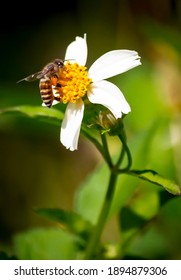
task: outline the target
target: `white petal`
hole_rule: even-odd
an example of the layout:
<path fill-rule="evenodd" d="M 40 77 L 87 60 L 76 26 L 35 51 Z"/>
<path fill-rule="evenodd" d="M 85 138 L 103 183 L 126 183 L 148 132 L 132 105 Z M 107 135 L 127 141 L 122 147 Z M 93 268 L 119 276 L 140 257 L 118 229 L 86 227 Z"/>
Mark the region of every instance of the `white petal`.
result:
<path fill-rule="evenodd" d="M 77 36 L 75 40 L 76 41 L 71 42 L 67 48 L 65 56 L 65 60 L 70 60 L 72 64 L 73 63 L 77 62 L 79 64 L 83 66 L 86 64 L 87 56 L 88 49 L 87 51 L 86 33 L 85 35 L 84 33 L 84 38 L 80 37 Z"/>
<path fill-rule="evenodd" d="M 84 104 L 82 100 L 77 101 L 79 102 L 73 103 L 69 103 L 66 109 L 65 114 L 64 120 L 63 120 L 61 128 L 60 139 L 61 142 L 66 148 L 71 150 L 72 151 L 76 150 L 78 145 L 78 141 L 80 132 L 81 124 L 83 116 L 84 110 Z"/>
<path fill-rule="evenodd" d="M 126 114 L 131 111 L 130 107 L 121 91 L 120 90 L 117 86 L 110 82 L 106 81 L 103 80 L 92 84 L 92 89 L 87 94 L 89 99 L 91 103 L 100 104 L 101 104 L 106 107 L 112 112 L 115 117 L 116 118 L 120 118 L 122 115 L 122 113 Z"/>
<path fill-rule="evenodd" d="M 107 53 L 103 55 L 95 61 L 92 65 L 89 70 L 89 75 L 92 79 L 94 81 L 100 81 L 100 80 L 109 78 L 127 71 L 130 69 L 135 67 L 141 64 L 140 59 L 137 52 L 136 51 L 124 50 L 115 50 Z"/>

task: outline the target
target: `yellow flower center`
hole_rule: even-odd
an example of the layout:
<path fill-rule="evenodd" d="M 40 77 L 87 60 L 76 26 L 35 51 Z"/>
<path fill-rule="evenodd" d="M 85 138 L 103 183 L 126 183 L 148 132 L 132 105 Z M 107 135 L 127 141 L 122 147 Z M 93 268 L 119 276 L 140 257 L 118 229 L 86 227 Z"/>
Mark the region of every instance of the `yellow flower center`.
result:
<path fill-rule="evenodd" d="M 74 103 L 79 99 L 83 97 L 87 92 L 87 89 L 89 85 L 92 81 L 88 76 L 87 68 L 76 63 L 70 64 L 72 63 L 67 62 L 60 71 L 59 76 L 57 83 L 58 84 L 60 85 L 59 92 L 61 100 L 64 103 L 70 102 Z"/>

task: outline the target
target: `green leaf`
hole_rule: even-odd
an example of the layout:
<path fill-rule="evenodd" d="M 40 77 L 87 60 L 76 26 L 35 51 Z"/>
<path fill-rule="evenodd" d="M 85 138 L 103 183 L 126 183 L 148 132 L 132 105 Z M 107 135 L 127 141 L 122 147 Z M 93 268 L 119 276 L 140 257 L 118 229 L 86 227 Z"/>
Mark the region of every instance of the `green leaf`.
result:
<path fill-rule="evenodd" d="M 162 188 L 158 193 L 159 197 L 159 201 L 160 207 L 162 207 L 166 204 L 172 199 L 174 198 L 172 194 L 168 192 L 164 192 L 166 191 Z"/>
<path fill-rule="evenodd" d="M 106 164 L 105 163 L 100 166 L 89 176 L 87 178 L 81 185 L 78 190 L 76 195 L 75 206 L 75 210 L 82 216 L 93 224 L 96 224 L 100 212 L 103 204 L 107 189 L 109 174 L 108 169 Z"/>
<path fill-rule="evenodd" d="M 53 120 L 58 121 L 59 124 L 61 120 L 62 120 L 64 115 L 61 111 L 51 108 L 36 106 L 31 106 L 21 105 L 23 106 L 18 106 L 2 109 L 0 110 L 0 114 L 9 113 L 19 113 L 24 115 L 28 117 L 34 118 L 37 117 L 45 119 L 49 119 Z"/>
<path fill-rule="evenodd" d="M 36 208 L 35 211 L 36 213 L 53 221 L 60 223 L 63 227 L 63 229 L 66 229 L 71 232 L 82 237 L 86 238 L 88 235 L 91 229 L 91 224 L 87 221 L 82 218 L 79 214 L 71 212 L 66 211 L 61 209 L 55 208 L 56 209 L 44 208 Z"/>
<path fill-rule="evenodd" d="M 156 172 L 152 170 L 141 170 L 143 171 L 137 170 L 132 170 L 128 173 L 131 175 L 133 175 L 138 177 L 141 179 L 148 181 L 152 183 L 160 186 L 164 188 L 169 192 L 174 195 L 181 195 L 181 186 L 178 185 L 172 181 L 164 177 L 163 177 Z"/>
<path fill-rule="evenodd" d="M 15 252 L 18 258 L 22 260 L 61 260 L 76 259 L 76 242 L 75 237 L 65 232 L 60 229 L 54 228 L 44 229 L 38 228 L 40 229 L 35 229 L 16 235 L 14 239 L 14 244 Z"/>
<path fill-rule="evenodd" d="M 146 259 L 148 260 L 153 259 L 155 260 L 160 259 L 170 259 L 169 256 L 168 248 L 167 243 L 163 235 L 161 235 L 159 231 L 156 228 L 154 224 L 150 227 L 150 228 L 135 235 L 135 236 L 131 241 L 131 242 L 128 241 L 124 249 L 124 259 L 128 259 L 128 256 L 131 256 L 131 259 L 137 259 L 139 258 L 143 260 Z"/>
<path fill-rule="evenodd" d="M 127 207 L 123 207 L 120 213 L 120 222 L 122 231 L 126 231 L 133 228 L 139 228 L 141 227 L 147 222 L 146 219 L 145 219 L 136 213 L 131 209 Z"/>
<path fill-rule="evenodd" d="M 181 257 L 181 244 L 180 240 L 181 232 L 181 225 L 180 221 L 181 213 L 181 197 L 174 197 L 162 207 L 157 219 L 156 228 L 159 233 L 163 236 L 165 241 L 167 242 L 167 246 L 169 249 L 169 254 L 167 259 L 180 259 Z"/>

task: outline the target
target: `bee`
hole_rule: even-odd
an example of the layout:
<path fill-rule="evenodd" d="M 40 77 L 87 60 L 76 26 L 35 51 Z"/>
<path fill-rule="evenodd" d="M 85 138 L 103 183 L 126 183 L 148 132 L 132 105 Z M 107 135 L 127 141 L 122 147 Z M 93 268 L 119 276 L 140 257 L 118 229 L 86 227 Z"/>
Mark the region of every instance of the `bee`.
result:
<path fill-rule="evenodd" d="M 42 100 L 45 105 L 46 106 L 50 108 L 52 105 L 54 100 L 60 102 L 61 98 L 58 92 L 58 88 L 62 87 L 61 86 L 57 81 L 58 81 L 59 73 L 63 67 L 64 65 L 64 61 L 60 59 L 55 59 L 54 61 L 49 63 L 40 71 L 30 75 L 18 81 L 17 83 L 24 81 L 26 81 L 30 82 L 39 79 L 40 81 L 39 83 L 40 93 Z"/>

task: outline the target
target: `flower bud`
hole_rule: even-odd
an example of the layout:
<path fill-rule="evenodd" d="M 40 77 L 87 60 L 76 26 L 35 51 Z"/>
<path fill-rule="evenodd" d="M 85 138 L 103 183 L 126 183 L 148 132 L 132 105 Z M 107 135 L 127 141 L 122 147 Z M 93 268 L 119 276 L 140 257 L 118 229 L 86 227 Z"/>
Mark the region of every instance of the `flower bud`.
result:
<path fill-rule="evenodd" d="M 100 111 L 99 114 L 97 122 L 98 125 L 101 126 L 102 130 L 103 133 L 107 132 L 111 135 L 116 135 L 120 134 L 120 130 L 122 130 L 123 126 L 122 119 L 120 118 L 116 119 L 113 114 L 109 111 L 108 110 L 106 111 Z"/>

